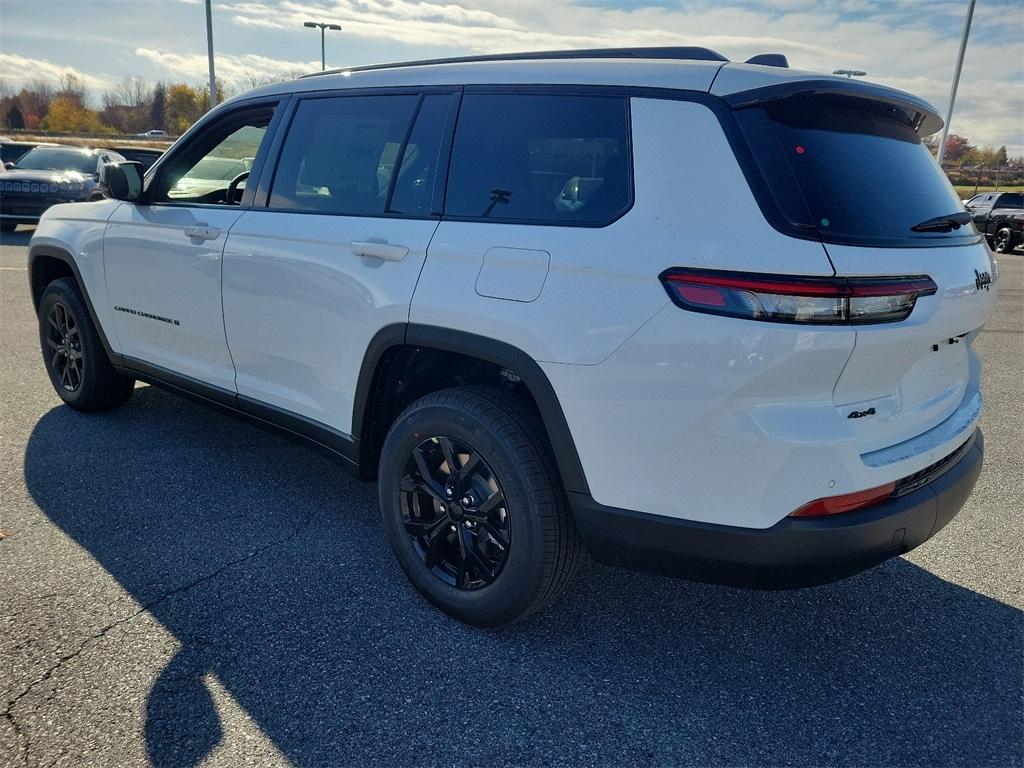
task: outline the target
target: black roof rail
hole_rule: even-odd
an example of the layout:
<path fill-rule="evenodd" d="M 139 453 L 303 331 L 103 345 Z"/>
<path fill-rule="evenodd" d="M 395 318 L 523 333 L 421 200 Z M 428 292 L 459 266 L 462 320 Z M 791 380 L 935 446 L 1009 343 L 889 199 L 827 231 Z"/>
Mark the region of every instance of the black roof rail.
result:
<path fill-rule="evenodd" d="M 303 75 L 304 78 L 347 72 L 357 72 L 441 64 L 523 60 L 550 60 L 588 58 L 592 59 L 627 58 L 676 60 L 729 61 L 726 57 L 708 48 L 689 46 L 645 47 L 579 49 L 493 54 L 395 62 L 339 68 Z"/>
<path fill-rule="evenodd" d="M 787 68 L 789 67 L 788 61 L 785 55 L 774 53 L 766 53 L 753 56 L 744 63 L 749 64 Z"/>

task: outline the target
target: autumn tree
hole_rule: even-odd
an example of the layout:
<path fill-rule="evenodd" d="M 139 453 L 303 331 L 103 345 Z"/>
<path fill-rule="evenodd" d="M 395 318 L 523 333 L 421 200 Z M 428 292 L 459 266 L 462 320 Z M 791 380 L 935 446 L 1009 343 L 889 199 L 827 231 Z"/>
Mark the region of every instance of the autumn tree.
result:
<path fill-rule="evenodd" d="M 6 111 L 5 116 L 6 127 L 13 130 L 22 130 L 26 127 L 24 117 L 16 101 L 12 101 Z"/>
<path fill-rule="evenodd" d="M 167 89 L 165 100 L 165 120 L 166 130 L 171 133 L 180 134 L 184 132 L 203 114 L 202 101 L 202 94 L 194 88 L 184 83 L 171 84 Z"/>
<path fill-rule="evenodd" d="M 78 97 L 74 94 L 56 96 L 50 106 L 49 110 L 40 123 L 40 127 L 45 130 L 67 132 L 107 133 L 112 132 L 109 126 L 104 125 L 95 111 L 83 106 Z"/>
<path fill-rule="evenodd" d="M 149 121 L 150 100 L 150 90 L 144 79 L 139 76 L 125 76 L 113 90 L 107 91 L 102 95 L 103 109 L 100 116 L 103 122 L 123 133 L 137 133 L 147 130 Z"/>
<path fill-rule="evenodd" d="M 967 138 L 954 134 L 948 134 L 946 141 L 944 159 L 945 164 L 956 164 L 965 159 L 965 156 L 974 148 Z"/>

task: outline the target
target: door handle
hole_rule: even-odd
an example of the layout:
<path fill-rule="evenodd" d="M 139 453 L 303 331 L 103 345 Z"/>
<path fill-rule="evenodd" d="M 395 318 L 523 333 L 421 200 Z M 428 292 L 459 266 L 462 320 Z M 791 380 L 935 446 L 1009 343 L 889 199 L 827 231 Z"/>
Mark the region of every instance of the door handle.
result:
<path fill-rule="evenodd" d="M 400 261 L 408 254 L 409 248 L 404 246 L 385 243 L 364 241 L 362 242 L 352 242 L 351 247 L 352 253 L 357 256 L 375 258 L 386 261 L 391 261 L 395 262 Z"/>
<path fill-rule="evenodd" d="M 187 237 L 202 240 L 213 240 L 220 236 L 221 232 L 219 228 L 213 227 L 203 224 L 200 225 L 188 226 L 184 228 L 184 233 Z"/>

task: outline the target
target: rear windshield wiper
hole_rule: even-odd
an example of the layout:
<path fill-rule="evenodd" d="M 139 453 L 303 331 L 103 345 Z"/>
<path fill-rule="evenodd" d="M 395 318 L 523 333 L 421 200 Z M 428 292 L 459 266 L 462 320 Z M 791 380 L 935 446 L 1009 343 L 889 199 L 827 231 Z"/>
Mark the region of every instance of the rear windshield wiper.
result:
<path fill-rule="evenodd" d="M 973 218 L 969 212 L 964 211 L 930 218 L 911 227 L 911 230 L 915 232 L 948 232 L 970 223 Z"/>

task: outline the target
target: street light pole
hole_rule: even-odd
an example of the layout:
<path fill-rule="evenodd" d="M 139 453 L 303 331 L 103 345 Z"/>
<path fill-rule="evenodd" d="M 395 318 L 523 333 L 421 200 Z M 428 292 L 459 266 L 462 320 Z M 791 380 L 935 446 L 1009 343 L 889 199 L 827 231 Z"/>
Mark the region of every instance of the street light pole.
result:
<path fill-rule="evenodd" d="M 206 14 L 206 21 L 208 52 L 209 85 L 210 89 L 210 103 L 211 109 L 217 104 L 217 100 L 213 45 L 212 19 L 211 0 L 206 0 L 205 4 Z"/>
<path fill-rule="evenodd" d="M 340 25 L 332 23 L 316 22 L 308 21 L 304 23 L 304 27 L 311 28 L 319 28 L 321 32 L 321 68 L 324 72 L 326 68 L 325 61 L 325 33 L 327 29 L 340 31 L 342 28 Z"/>
<path fill-rule="evenodd" d="M 944 158 L 946 145 L 961 73 L 975 5 L 975 0 L 969 0 L 969 4 L 953 79 L 951 86 L 949 105 L 939 144 L 937 161 L 941 169 Z"/>

